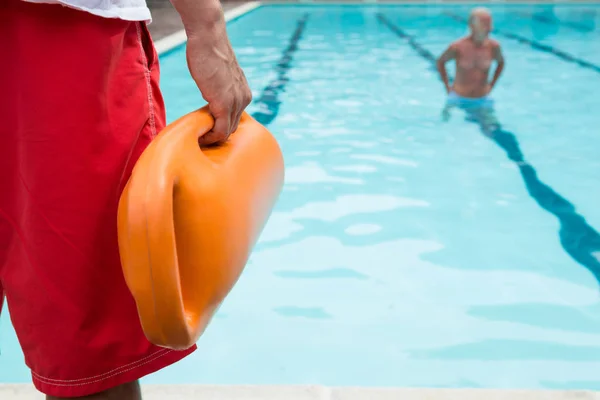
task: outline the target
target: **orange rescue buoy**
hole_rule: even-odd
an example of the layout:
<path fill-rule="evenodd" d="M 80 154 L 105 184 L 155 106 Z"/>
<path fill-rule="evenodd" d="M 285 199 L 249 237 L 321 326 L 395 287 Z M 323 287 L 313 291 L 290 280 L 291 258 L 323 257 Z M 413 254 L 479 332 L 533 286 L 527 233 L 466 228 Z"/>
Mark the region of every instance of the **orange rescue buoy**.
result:
<path fill-rule="evenodd" d="M 198 144 L 198 138 L 213 128 L 214 120 L 205 107 L 186 115 L 168 125 L 142 153 L 120 198 L 118 213 L 118 235 L 120 254 L 125 280 L 136 302 L 143 330 L 149 341 L 156 345 L 172 349 L 185 349 L 191 347 L 204 331 L 218 308 L 238 279 L 282 189 L 284 176 L 283 157 L 277 141 L 267 129 L 245 112 L 242 117 L 238 128 L 224 145 L 202 148 Z"/>

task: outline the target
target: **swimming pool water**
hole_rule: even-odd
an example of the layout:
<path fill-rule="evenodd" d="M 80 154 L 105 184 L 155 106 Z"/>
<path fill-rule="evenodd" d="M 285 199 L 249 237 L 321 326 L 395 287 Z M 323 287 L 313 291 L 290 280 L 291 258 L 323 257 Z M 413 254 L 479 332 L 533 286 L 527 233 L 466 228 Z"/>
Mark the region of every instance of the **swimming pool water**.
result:
<path fill-rule="evenodd" d="M 464 34 L 468 6 L 264 6 L 228 24 L 231 40 L 254 93 L 255 102 L 247 109 L 276 135 L 284 152 L 287 170 L 284 191 L 245 272 L 200 342 L 198 352 L 182 362 L 143 380 L 152 383 L 301 384 L 458 387 L 600 389 L 600 234 L 600 185 L 600 112 L 600 71 L 600 6 L 590 5 L 490 6 L 507 62 L 505 71 L 493 95 L 502 130 L 495 138 L 484 137 L 479 126 L 456 109 L 447 123 L 441 120 L 444 91 L 427 55 L 438 56 L 450 42 Z M 162 56 L 162 85 L 170 121 L 205 104 L 187 72 L 184 48 Z M 1 325 L 0 382 L 29 382 L 29 376 L 5 313 Z"/>

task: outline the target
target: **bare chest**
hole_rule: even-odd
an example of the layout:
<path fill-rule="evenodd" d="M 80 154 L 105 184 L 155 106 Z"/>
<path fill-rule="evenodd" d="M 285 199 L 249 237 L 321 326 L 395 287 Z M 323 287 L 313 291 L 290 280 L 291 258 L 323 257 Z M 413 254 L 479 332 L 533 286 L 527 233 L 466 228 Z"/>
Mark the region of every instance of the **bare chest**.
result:
<path fill-rule="evenodd" d="M 482 46 L 478 47 L 473 45 L 466 45 L 460 48 L 456 59 L 457 67 L 464 70 L 471 70 L 473 69 L 487 71 L 491 66 L 493 59 L 493 54 L 490 46 Z"/>

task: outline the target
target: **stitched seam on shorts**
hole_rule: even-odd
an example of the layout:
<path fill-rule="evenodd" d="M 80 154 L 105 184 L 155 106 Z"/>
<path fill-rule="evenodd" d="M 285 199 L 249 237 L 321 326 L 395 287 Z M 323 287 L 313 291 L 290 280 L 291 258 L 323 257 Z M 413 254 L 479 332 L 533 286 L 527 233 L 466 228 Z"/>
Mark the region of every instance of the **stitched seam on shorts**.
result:
<path fill-rule="evenodd" d="M 149 108 L 149 119 L 151 130 L 151 135 L 153 139 L 157 134 L 155 120 L 155 113 L 153 100 L 152 95 L 151 72 L 148 66 L 148 59 L 143 45 L 141 29 L 140 25 L 142 22 L 136 23 L 136 28 L 139 46 L 142 59 L 143 63 L 144 71 L 146 79 L 147 95 L 148 102 Z"/>
<path fill-rule="evenodd" d="M 125 177 L 127 171 L 134 151 L 139 142 L 141 134 L 143 130 L 143 129 L 139 130 L 134 141 L 129 150 L 119 181 L 119 189 L 124 187 L 123 185 L 126 180 Z M 120 202 L 120 197 L 122 193 L 123 192 L 118 192 L 117 195 L 117 201 Z"/>
<path fill-rule="evenodd" d="M 69 380 L 52 379 L 40 375 L 33 371 L 32 372 L 34 378 L 44 383 L 59 386 L 78 386 L 102 381 L 124 373 L 132 370 L 146 364 L 167 354 L 172 352 L 172 350 L 166 349 L 161 349 L 141 359 L 119 367 L 105 373 L 85 378 Z"/>
<path fill-rule="evenodd" d="M 59 387 L 71 387 L 82 386 L 96 383 L 104 381 L 117 376 L 133 370 L 149 363 L 166 355 L 172 351 L 167 351 L 167 352 L 160 354 L 155 353 L 155 357 L 151 358 L 140 364 L 136 365 L 124 370 L 107 376 L 102 378 L 80 383 L 61 383 L 51 382 L 45 381 L 36 377 L 40 382 L 46 384 Z"/>

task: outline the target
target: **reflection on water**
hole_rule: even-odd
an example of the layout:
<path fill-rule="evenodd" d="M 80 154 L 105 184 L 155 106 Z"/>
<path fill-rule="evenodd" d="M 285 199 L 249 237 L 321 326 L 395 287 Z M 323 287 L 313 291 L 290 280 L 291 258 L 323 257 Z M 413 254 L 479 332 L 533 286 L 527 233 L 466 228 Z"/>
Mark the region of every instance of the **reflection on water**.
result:
<path fill-rule="evenodd" d="M 276 313 L 286 317 L 296 317 L 314 319 L 330 319 L 333 317 L 322 308 L 320 307 L 305 307 L 288 306 L 284 307 L 277 307 L 273 309 Z"/>
<path fill-rule="evenodd" d="M 368 276 L 360 273 L 352 269 L 339 267 L 341 268 L 331 268 L 313 271 L 293 270 L 275 271 L 274 275 L 282 278 L 297 279 L 355 279 L 364 280 L 368 279 Z"/>
<path fill-rule="evenodd" d="M 535 38 L 539 40 L 557 34 L 562 27 L 581 33 L 592 33 L 595 29 L 595 23 L 596 11 L 592 9 L 581 12 L 575 11 L 576 22 L 565 18 L 560 18 L 556 15 L 554 6 L 544 6 L 531 13 L 521 13 L 521 15 L 530 18 L 532 31 Z"/>
<path fill-rule="evenodd" d="M 555 216 L 560 222 L 559 236 L 562 247 L 576 261 L 585 267 L 595 276 L 596 280 L 600 283 L 600 260 L 598 256 L 600 249 L 600 235 L 593 227 L 589 225 L 584 217 L 577 213 L 575 206 L 539 179 L 538 175 L 534 167 L 527 163 L 519 145 L 517 137 L 511 132 L 505 130 L 495 116 L 493 107 L 464 107 L 468 121 L 476 123 L 480 128 L 483 134 L 490 138 L 504 150 L 511 161 L 515 162 L 518 167 L 529 194 L 542 208 Z"/>
<path fill-rule="evenodd" d="M 554 7 L 550 6 L 551 7 L 542 7 L 536 11 L 529 13 L 524 12 L 520 14 L 525 18 L 529 18 L 530 22 L 531 32 L 534 38 L 541 41 L 557 34 L 560 30 L 559 21 L 555 13 Z"/>

